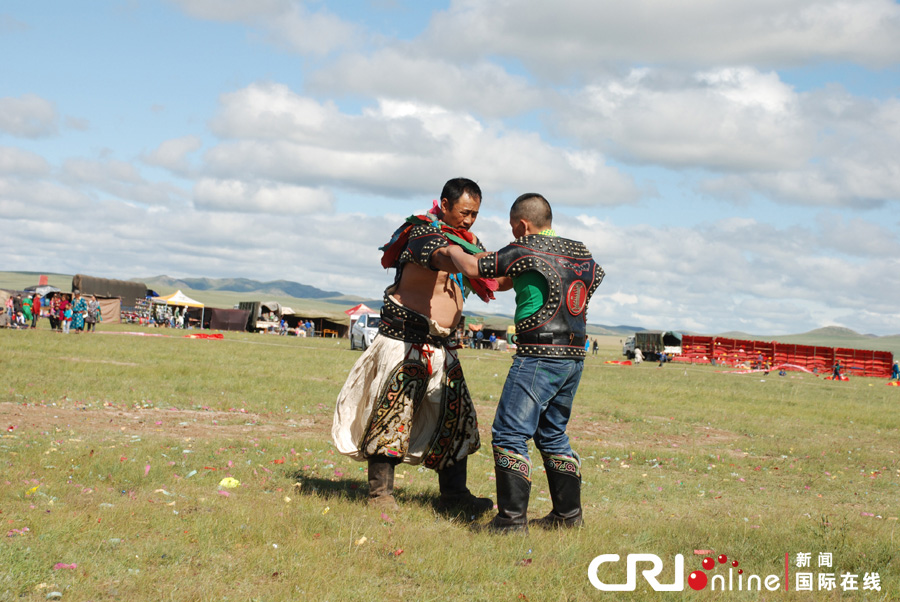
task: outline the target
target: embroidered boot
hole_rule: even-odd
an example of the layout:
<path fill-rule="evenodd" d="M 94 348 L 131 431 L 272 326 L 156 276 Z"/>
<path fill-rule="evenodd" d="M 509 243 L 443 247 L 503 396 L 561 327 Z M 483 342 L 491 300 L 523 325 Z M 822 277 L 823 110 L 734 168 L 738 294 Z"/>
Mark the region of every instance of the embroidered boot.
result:
<path fill-rule="evenodd" d="M 494 533 L 508 533 L 515 532 L 528 533 L 527 511 L 531 488 L 531 466 L 529 461 L 522 456 L 494 447 L 498 513 L 485 528 Z"/>
<path fill-rule="evenodd" d="M 439 480 L 440 496 L 435 504 L 435 508 L 441 513 L 457 513 L 461 512 L 470 517 L 478 516 L 492 509 L 494 504 L 489 498 L 479 498 L 472 494 L 466 485 L 467 477 L 467 457 L 448 467 L 437 471 Z"/>
<path fill-rule="evenodd" d="M 368 457 L 368 473 L 369 491 L 368 506 L 382 509 L 397 510 L 399 507 L 393 495 L 394 481 L 394 471 L 397 460 L 383 456 Z"/>
<path fill-rule="evenodd" d="M 530 522 L 544 528 L 564 528 L 579 527 L 583 525 L 583 516 L 581 502 L 581 484 L 580 461 L 576 453 L 574 456 L 550 455 L 542 454 L 544 460 L 553 507 L 552 511 L 545 517 Z"/>

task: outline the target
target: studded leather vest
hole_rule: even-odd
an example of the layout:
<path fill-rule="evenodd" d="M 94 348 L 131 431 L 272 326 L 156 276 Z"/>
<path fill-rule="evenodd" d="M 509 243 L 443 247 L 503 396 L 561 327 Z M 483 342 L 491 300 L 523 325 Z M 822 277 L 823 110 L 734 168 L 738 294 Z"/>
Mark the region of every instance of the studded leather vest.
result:
<path fill-rule="evenodd" d="M 524 356 L 550 357 L 566 359 L 581 359 L 585 357 L 586 309 L 589 300 L 604 276 L 604 271 L 593 259 L 588 249 L 580 242 L 557 237 L 535 234 L 522 237 L 500 250 L 479 259 L 479 271 L 482 276 L 492 278 L 506 276 L 514 278 L 528 272 L 536 272 L 546 280 L 547 295 L 541 308 L 530 316 L 516 322 L 517 341 L 517 354 Z"/>

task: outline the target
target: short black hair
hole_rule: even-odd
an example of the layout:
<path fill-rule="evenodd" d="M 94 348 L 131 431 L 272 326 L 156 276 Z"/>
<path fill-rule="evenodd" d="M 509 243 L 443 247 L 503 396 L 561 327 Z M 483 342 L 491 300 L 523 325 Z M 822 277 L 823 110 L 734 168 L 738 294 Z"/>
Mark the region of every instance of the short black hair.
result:
<path fill-rule="evenodd" d="M 441 193 L 441 199 L 447 199 L 451 209 L 463 194 L 468 193 L 473 199 L 476 198 L 480 201 L 482 196 L 481 190 L 477 183 L 469 179 L 460 177 L 451 179 L 445 184 Z"/>
<path fill-rule="evenodd" d="M 510 210 L 510 215 L 511 219 L 525 219 L 532 223 L 535 227 L 543 229 L 552 227 L 552 210 L 549 203 L 544 196 L 537 193 L 525 193 L 517 198 L 514 202 Z"/>

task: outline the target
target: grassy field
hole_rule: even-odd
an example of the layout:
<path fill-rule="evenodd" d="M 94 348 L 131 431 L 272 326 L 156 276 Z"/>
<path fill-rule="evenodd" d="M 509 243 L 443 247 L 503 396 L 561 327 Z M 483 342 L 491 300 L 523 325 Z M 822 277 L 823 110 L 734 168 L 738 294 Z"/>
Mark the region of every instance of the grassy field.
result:
<path fill-rule="evenodd" d="M 569 432 L 583 461 L 585 528 L 570 532 L 531 531 L 528 536 L 493 536 L 475 530 L 489 515 L 473 524 L 435 514 L 436 474 L 409 465 L 398 469 L 400 511 L 387 514 L 367 508 L 365 466 L 335 454 L 330 441 L 333 402 L 358 354 L 344 341 L 227 333 L 224 340 L 189 340 L 174 332 L 124 327 L 104 324 L 96 335 L 50 333 L 45 324 L 37 331 L 0 331 L 0 485 L 0 521 L 0 600 L 107 600 L 780 600 L 900 600 L 900 566 L 895 539 L 900 511 L 899 387 L 864 378 L 834 383 L 802 373 L 734 375 L 701 365 L 625 366 L 605 363 L 620 358 L 616 340 L 607 340 L 598 357 L 589 356 Z M 660 582 L 671 583 L 676 553 L 684 555 L 685 574 L 700 570 L 703 557 L 729 556 L 709 574 L 726 576 L 735 559 L 744 575 L 779 576 L 779 591 L 737 591 L 738 569 L 732 569 L 733 591 L 654 591 L 640 578 L 635 592 L 599 592 L 588 582 L 588 564 L 599 554 L 620 554 L 623 562 L 600 569 L 598 576 L 608 583 L 625 582 L 625 557 L 630 553 L 654 553 L 665 562 Z M 460 353 L 480 419 L 483 449 L 470 460 L 469 485 L 475 493 L 495 499 L 489 427 L 511 358 L 507 353 L 465 350 Z M 836 573 L 836 589 L 794 591 L 794 572 Z M 537 518 L 551 509 L 543 471 L 538 467 L 529 511 Z M 840 574 L 858 574 L 857 591 L 842 591 Z M 880 591 L 863 589 L 864 573 L 879 573 Z M 785 553 L 790 556 L 790 592 L 784 592 Z M 810 568 L 795 567 L 799 552 L 811 554 Z M 819 567 L 820 554 L 831 554 L 832 567 Z M 228 476 L 240 484 L 228 489 Z"/>

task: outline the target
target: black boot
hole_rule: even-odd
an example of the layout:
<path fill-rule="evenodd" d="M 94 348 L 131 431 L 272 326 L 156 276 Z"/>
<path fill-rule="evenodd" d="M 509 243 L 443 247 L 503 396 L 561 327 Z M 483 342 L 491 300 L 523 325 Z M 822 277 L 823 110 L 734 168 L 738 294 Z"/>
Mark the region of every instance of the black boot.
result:
<path fill-rule="evenodd" d="M 479 498 L 472 494 L 466 485 L 467 477 L 467 456 L 449 467 L 437 471 L 439 480 L 440 496 L 435 504 L 436 509 L 443 513 L 463 513 L 467 516 L 472 517 L 477 516 L 492 509 L 494 504 L 489 498 Z"/>
<path fill-rule="evenodd" d="M 542 519 L 535 519 L 532 523 L 544 528 L 579 527 L 583 525 L 583 516 L 581 504 L 581 483 L 580 460 L 576 454 L 572 456 L 550 455 L 542 454 L 547 474 L 549 489 L 554 509 Z"/>
<path fill-rule="evenodd" d="M 528 533 L 527 511 L 531 487 L 531 464 L 526 458 L 499 448 L 494 449 L 498 513 L 487 526 L 488 530 L 495 533 L 504 533 L 517 532 Z"/>
<path fill-rule="evenodd" d="M 400 509 L 393 495 L 394 481 L 394 469 L 399 460 L 385 456 L 373 456 L 368 459 L 368 473 L 369 491 L 368 506 L 392 510 Z"/>

